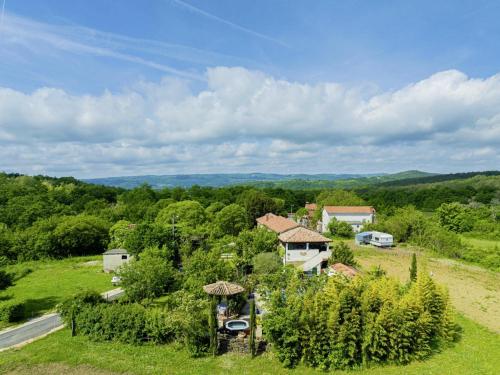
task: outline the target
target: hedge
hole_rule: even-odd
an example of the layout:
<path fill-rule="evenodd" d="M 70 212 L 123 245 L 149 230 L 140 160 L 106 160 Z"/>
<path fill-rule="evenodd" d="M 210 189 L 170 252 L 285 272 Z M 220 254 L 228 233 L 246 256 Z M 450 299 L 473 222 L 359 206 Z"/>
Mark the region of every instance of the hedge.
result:
<path fill-rule="evenodd" d="M 18 321 L 24 318 L 25 304 L 24 302 L 13 301 L 4 302 L 0 303 L 0 322 L 13 322 Z"/>

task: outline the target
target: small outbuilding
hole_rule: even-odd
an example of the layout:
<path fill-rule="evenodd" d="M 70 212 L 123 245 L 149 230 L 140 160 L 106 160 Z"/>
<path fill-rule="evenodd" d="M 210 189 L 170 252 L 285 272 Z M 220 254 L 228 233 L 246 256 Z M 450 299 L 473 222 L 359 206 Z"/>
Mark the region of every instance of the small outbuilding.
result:
<path fill-rule="evenodd" d="M 103 268 L 104 272 L 114 272 L 125 263 L 129 262 L 132 257 L 125 249 L 112 249 L 106 251 L 103 255 Z"/>

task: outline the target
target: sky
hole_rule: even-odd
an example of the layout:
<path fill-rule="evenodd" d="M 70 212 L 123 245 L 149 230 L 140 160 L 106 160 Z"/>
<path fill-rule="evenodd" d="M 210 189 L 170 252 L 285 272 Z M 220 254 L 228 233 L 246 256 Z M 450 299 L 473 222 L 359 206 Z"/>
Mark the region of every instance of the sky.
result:
<path fill-rule="evenodd" d="M 284 173 L 388 173 L 412 169 L 441 173 L 500 169 L 500 1 L 475 0 L 407 1 L 317 0 L 141 0 L 0 0 L 0 171 L 83 178 L 155 174 L 263 172 Z"/>

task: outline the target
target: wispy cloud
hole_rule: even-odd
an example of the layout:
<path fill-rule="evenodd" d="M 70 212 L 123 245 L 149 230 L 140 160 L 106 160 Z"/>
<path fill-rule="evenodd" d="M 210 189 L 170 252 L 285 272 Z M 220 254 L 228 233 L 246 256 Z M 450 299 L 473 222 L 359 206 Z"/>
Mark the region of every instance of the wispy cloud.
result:
<path fill-rule="evenodd" d="M 102 57 L 107 57 L 139 65 L 184 78 L 201 81 L 206 81 L 205 76 L 201 73 L 177 69 L 163 61 L 166 59 L 192 63 L 200 65 L 204 71 L 206 65 L 234 64 L 259 66 L 260 64 L 254 61 L 233 56 L 183 45 L 141 38 L 137 38 L 103 31 L 77 25 L 54 25 L 35 21 L 9 13 L 5 13 L 0 41 L 0 45 L 13 47 L 18 46 L 39 52 L 45 47 L 50 48 L 49 54 L 53 51 Z"/>
<path fill-rule="evenodd" d="M 232 28 L 243 32 L 256 37 L 269 41 L 279 45 L 283 47 L 290 48 L 290 46 L 282 41 L 264 34 L 258 32 L 245 27 L 207 12 L 199 8 L 180 0 L 173 0 L 174 3 L 187 10 L 228 26 Z"/>

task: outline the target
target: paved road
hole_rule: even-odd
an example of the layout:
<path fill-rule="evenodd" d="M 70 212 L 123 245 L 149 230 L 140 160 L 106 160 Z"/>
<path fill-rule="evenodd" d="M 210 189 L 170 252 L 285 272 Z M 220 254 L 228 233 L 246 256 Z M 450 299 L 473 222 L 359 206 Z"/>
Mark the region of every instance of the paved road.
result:
<path fill-rule="evenodd" d="M 63 323 L 61 317 L 56 313 L 50 313 L 52 314 L 47 314 L 35 319 L 16 327 L 7 329 L 3 331 L 0 331 L 0 351 L 26 342 L 48 334 L 57 329 L 62 327 Z M 103 297 L 110 301 L 119 298 L 125 293 L 121 288 L 118 288 L 102 293 Z"/>

